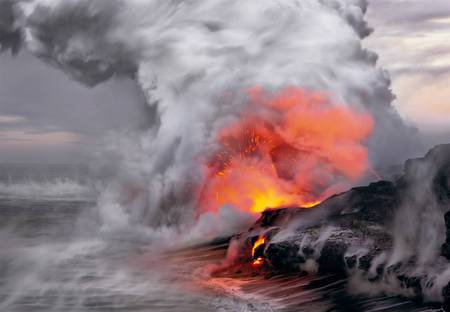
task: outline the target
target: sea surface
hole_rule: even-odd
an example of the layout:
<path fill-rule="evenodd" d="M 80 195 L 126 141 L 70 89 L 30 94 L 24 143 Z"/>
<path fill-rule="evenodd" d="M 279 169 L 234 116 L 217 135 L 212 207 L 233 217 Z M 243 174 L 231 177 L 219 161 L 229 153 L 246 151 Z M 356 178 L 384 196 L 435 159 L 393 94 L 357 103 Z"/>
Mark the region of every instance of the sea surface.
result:
<path fill-rule="evenodd" d="M 0 312 L 80 311 L 239 311 L 441 311 L 439 307 L 425 305 L 395 297 L 355 298 L 346 294 L 346 280 L 336 276 L 274 276 L 270 278 L 258 275 L 253 275 L 213 278 L 208 275 L 206 268 L 224 258 L 227 247 L 226 241 L 190 246 L 182 249 L 169 250 L 163 246 L 127 235 L 104 235 L 98 229 L 101 225 L 96 215 L 96 196 L 97 192 L 86 168 L 79 165 L 17 165 L 1 164 L 0 169 Z"/>

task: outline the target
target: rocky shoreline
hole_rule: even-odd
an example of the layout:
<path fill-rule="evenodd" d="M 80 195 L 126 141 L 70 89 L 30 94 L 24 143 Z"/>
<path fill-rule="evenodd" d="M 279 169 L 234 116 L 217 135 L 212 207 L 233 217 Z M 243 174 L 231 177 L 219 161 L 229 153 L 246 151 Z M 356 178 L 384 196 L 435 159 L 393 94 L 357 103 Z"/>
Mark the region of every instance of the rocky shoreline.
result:
<path fill-rule="evenodd" d="M 355 287 L 349 291 L 367 295 L 376 294 L 398 295 L 429 302 L 444 302 L 447 306 L 450 300 L 450 212 L 450 144 L 435 146 L 422 158 L 405 161 L 403 175 L 395 181 L 379 181 L 363 187 L 357 187 L 345 192 L 331 197 L 313 208 L 290 207 L 273 210 L 266 210 L 249 230 L 234 237 L 229 248 L 237 248 L 239 252 L 233 252 L 233 268 L 240 268 L 239 264 L 253 263 L 253 269 L 262 274 L 315 274 L 332 273 L 345 275 Z M 262 239 L 264 242 L 255 247 L 255 242 Z"/>

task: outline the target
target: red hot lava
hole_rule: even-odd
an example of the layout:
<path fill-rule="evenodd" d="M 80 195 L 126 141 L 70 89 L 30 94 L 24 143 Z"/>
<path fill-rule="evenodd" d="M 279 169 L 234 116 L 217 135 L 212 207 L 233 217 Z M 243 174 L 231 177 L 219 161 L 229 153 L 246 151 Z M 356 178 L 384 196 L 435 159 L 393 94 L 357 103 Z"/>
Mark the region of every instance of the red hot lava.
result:
<path fill-rule="evenodd" d="M 264 264 L 264 259 L 261 257 L 255 257 L 256 249 L 257 251 L 258 247 L 263 246 L 266 242 L 266 240 L 264 236 L 260 236 L 255 242 L 252 247 L 251 254 L 253 260 L 252 264 L 254 267 L 258 267 Z"/>
<path fill-rule="evenodd" d="M 224 204 L 229 204 L 249 212 L 258 213 L 268 208 L 276 208 L 286 206 L 311 207 L 327 197 L 348 187 L 350 183 L 360 178 L 368 168 L 367 149 L 363 144 L 373 130 L 373 120 L 368 113 L 357 111 L 347 106 L 335 104 L 321 94 L 308 92 L 302 89 L 291 87 L 275 93 L 269 93 L 260 88 L 254 88 L 248 92 L 249 103 L 247 109 L 243 111 L 238 121 L 221 130 L 217 136 L 218 147 L 205 167 L 207 178 L 200 198 L 202 210 L 215 211 Z"/>

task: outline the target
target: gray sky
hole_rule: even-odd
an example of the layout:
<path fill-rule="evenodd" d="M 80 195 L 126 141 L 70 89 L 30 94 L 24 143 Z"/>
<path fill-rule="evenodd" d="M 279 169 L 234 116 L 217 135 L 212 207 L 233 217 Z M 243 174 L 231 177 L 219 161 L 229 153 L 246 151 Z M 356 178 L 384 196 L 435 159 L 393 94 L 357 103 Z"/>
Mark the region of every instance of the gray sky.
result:
<path fill-rule="evenodd" d="M 0 54 L 0 162 L 16 161 L 21 162 L 77 162 L 82 160 L 90 144 L 94 144 L 103 135 L 112 130 L 125 129 L 132 129 L 142 125 L 145 120 L 145 102 L 133 80 L 113 80 L 93 88 L 88 88 L 70 79 L 62 72 L 51 67 L 32 56 L 23 52 L 16 57 L 12 57 L 8 54 Z"/>
<path fill-rule="evenodd" d="M 374 34 L 364 43 L 370 48 L 376 51 L 380 56 L 380 64 L 390 71 L 393 83 L 392 88 L 397 97 L 395 105 L 405 121 L 411 123 L 419 128 L 428 145 L 446 142 L 450 142 L 450 1 L 446 0 L 425 1 L 421 0 L 371 0 L 368 15 L 369 22 L 374 29 Z"/>
<path fill-rule="evenodd" d="M 60 71 L 23 52 L 16 57 L 12 57 L 8 54 L 0 54 L 0 162 L 82 162 L 90 146 L 111 130 L 136 128 L 144 123 L 146 115 L 143 97 L 133 80 L 113 80 L 93 88 L 88 88 L 73 81 Z M 450 141 L 450 1 L 446 0 L 425 1 L 421 0 L 372 0 L 368 14 L 368 19 L 375 32 L 363 43 L 380 54 L 380 64 L 391 72 L 393 80 L 393 89 L 397 97 L 395 105 L 406 122 L 416 125 L 430 144 Z"/>

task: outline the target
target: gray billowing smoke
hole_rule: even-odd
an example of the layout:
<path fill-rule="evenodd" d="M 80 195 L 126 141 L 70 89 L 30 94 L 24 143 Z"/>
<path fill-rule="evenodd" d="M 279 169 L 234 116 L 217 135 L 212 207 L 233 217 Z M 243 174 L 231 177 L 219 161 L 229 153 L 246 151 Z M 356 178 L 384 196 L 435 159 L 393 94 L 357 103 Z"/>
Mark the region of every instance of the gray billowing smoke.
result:
<path fill-rule="evenodd" d="M 237 118 L 244 105 L 241 91 L 254 86 L 262 86 L 270 90 L 291 86 L 326 92 L 336 102 L 367 110 L 373 115 L 376 124 L 374 133 L 368 143 L 372 166 L 396 163 L 414 146 L 415 139 L 391 106 L 392 98 L 388 73 L 376 67 L 377 55 L 363 48 L 362 39 L 371 33 L 364 19 L 367 0 L 166 0 L 0 0 L 0 46 L 15 52 L 21 45 L 46 62 L 59 68 L 75 79 L 89 86 L 93 86 L 115 76 L 131 76 L 139 83 L 155 113 L 152 126 L 137 137 L 117 137 L 112 140 L 119 159 L 117 179 L 106 185 L 99 202 L 105 227 L 124 227 L 138 223 L 164 225 L 175 223 L 179 218 L 192 215 L 195 201 L 194 185 L 205 178 L 198 162 L 198 156 L 213 149 L 216 131 Z"/>
<path fill-rule="evenodd" d="M 16 17 L 13 10 L 14 5 L 13 1 L 1 1 L 0 4 L 0 51 L 11 50 L 12 53 L 17 53 L 20 48 L 22 41 L 22 32 L 19 26 L 15 22 Z"/>

